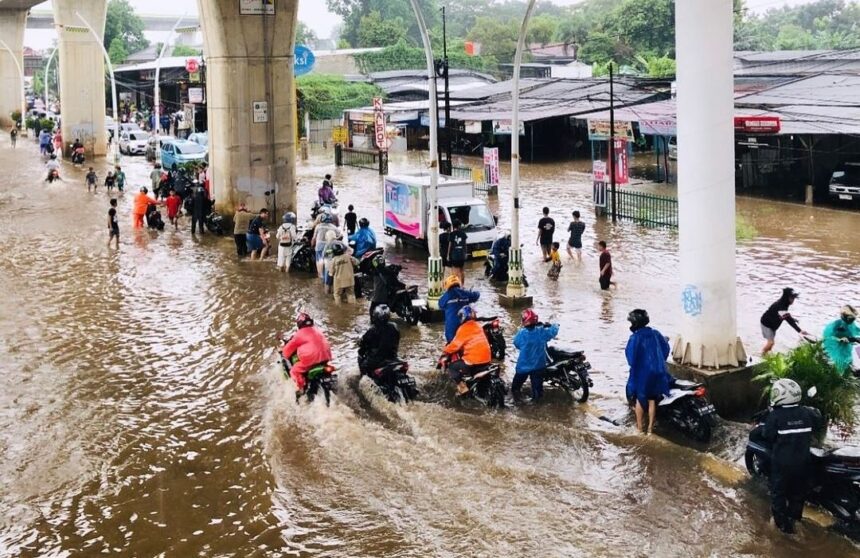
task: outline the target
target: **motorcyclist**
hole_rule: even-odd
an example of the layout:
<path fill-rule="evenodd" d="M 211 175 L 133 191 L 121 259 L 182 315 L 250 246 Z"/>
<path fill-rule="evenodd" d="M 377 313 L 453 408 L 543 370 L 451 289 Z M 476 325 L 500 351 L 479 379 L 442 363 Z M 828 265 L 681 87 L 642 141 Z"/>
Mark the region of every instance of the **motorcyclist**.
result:
<path fill-rule="evenodd" d="M 374 257 L 372 262 L 373 284 L 373 291 L 371 299 L 370 314 L 372 317 L 376 307 L 383 304 L 390 307 L 391 298 L 391 294 L 406 286 L 399 279 L 399 274 L 402 269 L 401 266 L 394 264 L 387 264 L 383 255 L 379 254 Z"/>
<path fill-rule="evenodd" d="M 326 174 L 321 186 L 318 191 L 318 197 L 321 204 L 328 205 L 333 205 L 337 200 L 332 185 L 330 174 Z"/>
<path fill-rule="evenodd" d="M 377 376 L 375 372 L 388 363 L 398 361 L 398 353 L 400 338 L 400 334 L 396 325 L 390 322 L 391 311 L 387 305 L 381 304 L 375 307 L 371 315 L 371 327 L 364 334 L 359 342 L 358 359 L 359 368 L 362 375 L 367 375 L 376 381 L 389 381 L 393 378 L 385 378 Z"/>
<path fill-rule="evenodd" d="M 521 313 L 522 327 L 516 334 L 513 341 L 515 346 L 519 351 L 516 367 L 516 371 L 511 385 L 513 397 L 518 400 L 520 396 L 520 390 L 526 379 L 530 378 L 533 402 L 539 400 L 543 393 L 543 372 L 546 368 L 548 359 L 547 354 L 547 343 L 558 335 L 560 325 L 556 324 L 541 324 L 537 313 L 532 308 L 527 308 Z"/>
<path fill-rule="evenodd" d="M 298 355 L 298 361 L 294 363 L 290 371 L 290 375 L 296 386 L 298 395 L 304 394 L 307 384 L 306 374 L 315 366 L 330 361 L 332 357 L 330 345 L 322 332 L 315 326 L 312 317 L 303 311 L 297 315 L 295 322 L 298 330 L 282 349 L 282 356 L 289 361 L 294 355 Z"/>
<path fill-rule="evenodd" d="M 770 476 L 771 508 L 776 526 L 785 533 L 794 533 L 794 523 L 801 519 L 805 500 L 809 487 L 809 469 L 811 465 L 810 449 L 814 432 L 822 427 L 822 417 L 817 409 L 799 405 L 802 397 L 801 387 L 794 381 L 789 379 L 778 379 L 771 388 L 770 401 L 772 408 L 764 424 L 762 434 L 764 439 L 771 449 L 771 472 Z"/>
<path fill-rule="evenodd" d="M 464 307 L 479 300 L 481 294 L 475 291 L 462 289 L 460 280 L 457 275 L 452 274 L 446 278 L 443 284 L 443 288 L 444 292 L 438 302 L 440 310 L 444 311 L 445 319 L 445 336 L 446 342 L 450 343 L 454 338 L 461 323 L 459 316 L 459 311 Z"/>
<path fill-rule="evenodd" d="M 355 242 L 354 252 L 353 254 L 356 258 L 360 258 L 367 252 L 376 248 L 376 237 L 374 232 L 370 227 L 369 219 L 363 217 L 358 221 L 359 229 L 347 238 L 350 243 Z"/>
<path fill-rule="evenodd" d="M 652 432 L 655 419 L 657 402 L 670 392 L 671 377 L 667 371 L 666 360 L 670 352 L 667 340 L 658 330 L 648 327 L 650 318 L 646 310 L 634 309 L 627 316 L 632 334 L 628 341 L 625 352 L 630 371 L 626 389 L 627 398 L 632 404 L 635 399 L 635 412 L 638 431 L 643 431 L 644 409 L 648 409 L 649 421 L 647 434 Z"/>
<path fill-rule="evenodd" d="M 73 164 L 83 164 L 84 160 L 85 150 L 82 144 L 79 139 L 75 139 L 71 149 L 72 153 L 72 160 Z"/>
<path fill-rule="evenodd" d="M 59 179 L 59 172 L 60 164 L 55 154 L 51 154 L 49 159 L 45 166 L 48 172 L 47 179 L 48 182 L 51 182 L 56 179 Z"/>
<path fill-rule="evenodd" d="M 857 310 L 850 305 L 844 305 L 841 310 L 839 319 L 828 324 L 823 331 L 823 347 L 828 356 L 838 370 L 844 374 L 852 368 L 853 360 L 853 348 L 854 344 L 860 343 L 860 330 L 855 322 L 857 318 Z"/>
<path fill-rule="evenodd" d="M 508 260 L 511 244 L 511 234 L 505 231 L 501 231 L 498 237 L 493 243 L 491 249 L 491 253 L 493 257 L 493 267 L 491 271 L 491 277 L 496 280 L 502 281 L 507 280 L 508 272 Z"/>
<path fill-rule="evenodd" d="M 464 375 L 471 375 L 476 368 L 490 364 L 492 359 L 490 346 L 482 327 L 476 320 L 477 314 L 471 306 L 465 305 L 458 312 L 460 325 L 453 340 L 448 343 L 443 350 L 443 354 L 451 356 L 460 354 L 460 358 L 452 362 L 448 367 L 448 371 L 452 379 L 457 385 L 459 396 L 468 393 L 469 389 L 463 379 Z"/>

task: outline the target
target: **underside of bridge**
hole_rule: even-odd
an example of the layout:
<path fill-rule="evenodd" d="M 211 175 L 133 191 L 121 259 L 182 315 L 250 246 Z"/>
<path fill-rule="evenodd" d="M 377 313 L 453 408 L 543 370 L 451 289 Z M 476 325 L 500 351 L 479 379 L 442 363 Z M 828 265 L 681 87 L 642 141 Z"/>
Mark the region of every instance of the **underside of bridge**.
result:
<path fill-rule="evenodd" d="M 36 3 L 31 0 L 7 0 L 0 3 L 0 39 L 12 50 L 11 54 L 0 44 L 0 124 L 7 126 L 11 124 L 11 113 L 16 110 L 21 110 L 23 101 L 23 85 L 16 59 L 23 68 L 23 44 L 27 10 Z"/>

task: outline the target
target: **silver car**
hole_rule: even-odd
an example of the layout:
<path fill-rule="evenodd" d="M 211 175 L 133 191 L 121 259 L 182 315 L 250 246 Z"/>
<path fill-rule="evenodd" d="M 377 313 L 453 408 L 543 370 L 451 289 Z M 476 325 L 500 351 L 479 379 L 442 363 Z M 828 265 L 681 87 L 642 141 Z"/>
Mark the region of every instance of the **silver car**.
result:
<path fill-rule="evenodd" d="M 136 130 L 134 131 L 125 131 L 121 132 L 119 147 L 121 152 L 122 153 L 130 155 L 141 155 L 145 154 L 148 141 L 150 137 L 149 133 L 141 130 Z"/>

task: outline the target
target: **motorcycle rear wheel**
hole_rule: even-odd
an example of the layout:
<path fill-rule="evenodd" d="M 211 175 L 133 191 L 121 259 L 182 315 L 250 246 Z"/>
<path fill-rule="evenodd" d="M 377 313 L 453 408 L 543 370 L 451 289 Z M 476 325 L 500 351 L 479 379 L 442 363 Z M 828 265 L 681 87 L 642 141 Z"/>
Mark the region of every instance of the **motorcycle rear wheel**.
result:
<path fill-rule="evenodd" d="M 579 372 L 565 371 L 566 377 L 566 386 L 565 388 L 569 395 L 579 403 L 586 403 L 590 394 L 590 390 L 587 378 L 583 373 Z"/>
<path fill-rule="evenodd" d="M 499 378 L 491 378 L 488 390 L 489 392 L 487 402 L 489 407 L 494 408 L 505 408 L 505 399 L 506 389 L 503 381 Z"/>
<path fill-rule="evenodd" d="M 413 326 L 418 324 L 419 318 L 419 313 L 411 303 L 411 299 L 406 305 L 406 303 L 402 304 L 400 308 L 398 313 L 404 320 L 408 324 Z"/>
<path fill-rule="evenodd" d="M 744 459 L 746 467 L 751 476 L 756 477 L 767 477 L 764 460 L 754 451 L 747 449 L 745 453 Z"/>

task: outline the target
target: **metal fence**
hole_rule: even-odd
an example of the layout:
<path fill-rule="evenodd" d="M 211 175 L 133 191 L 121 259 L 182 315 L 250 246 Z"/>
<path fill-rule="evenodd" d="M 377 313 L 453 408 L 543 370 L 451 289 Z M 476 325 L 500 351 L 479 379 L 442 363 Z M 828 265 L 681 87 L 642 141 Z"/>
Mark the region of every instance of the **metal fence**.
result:
<path fill-rule="evenodd" d="M 490 188 L 485 179 L 484 170 L 481 168 L 464 167 L 452 166 L 451 176 L 454 178 L 465 179 L 473 182 L 473 186 L 476 192 L 485 193 L 485 194 L 489 192 Z"/>
<path fill-rule="evenodd" d="M 655 226 L 678 227 L 678 202 L 676 198 L 650 194 L 622 189 L 617 189 L 615 209 L 617 218 L 628 219 L 638 223 Z M 606 210 L 611 216 L 613 206 L 612 201 L 613 193 L 607 188 Z"/>
<path fill-rule="evenodd" d="M 367 150 L 350 148 L 337 145 L 335 148 L 335 163 L 338 167 L 343 165 L 377 171 L 382 175 L 388 175 L 388 160 L 387 153 L 376 150 Z"/>

